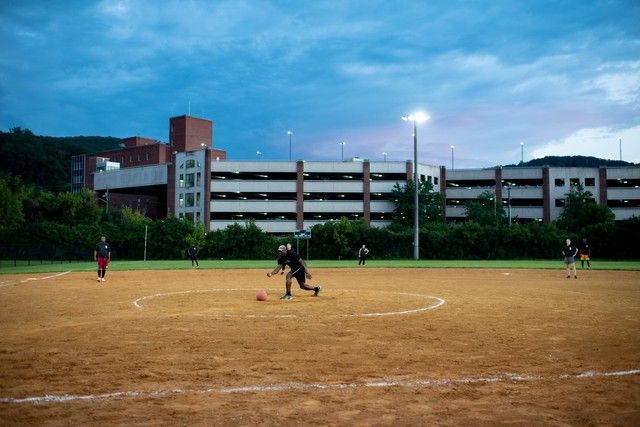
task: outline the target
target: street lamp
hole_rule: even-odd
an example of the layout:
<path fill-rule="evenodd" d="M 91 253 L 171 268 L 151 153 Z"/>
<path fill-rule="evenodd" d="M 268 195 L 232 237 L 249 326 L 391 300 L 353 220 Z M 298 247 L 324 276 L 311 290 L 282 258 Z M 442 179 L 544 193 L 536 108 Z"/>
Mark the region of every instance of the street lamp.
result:
<path fill-rule="evenodd" d="M 452 145 L 450 146 L 451 150 L 451 168 L 453 171 L 454 167 L 454 148 L 456 148 Z"/>
<path fill-rule="evenodd" d="M 287 133 L 289 137 L 289 160 L 290 162 L 292 158 L 291 155 L 292 144 L 291 143 L 293 133 L 290 129 Z"/>
<path fill-rule="evenodd" d="M 520 142 L 521 150 L 521 164 L 523 164 L 524 155 L 523 154 L 524 146 L 524 142 Z"/>
<path fill-rule="evenodd" d="M 414 259 L 419 260 L 419 220 L 418 216 L 419 212 L 419 186 L 418 167 L 417 144 L 417 124 L 424 122 L 431 118 L 423 113 L 419 112 L 407 116 L 403 116 L 401 120 L 408 121 L 412 121 L 414 130 L 413 134 L 414 150 Z"/>
<path fill-rule="evenodd" d="M 262 155 L 261 151 L 256 151 L 257 157 L 259 161 L 261 158 L 261 153 Z"/>
<path fill-rule="evenodd" d="M 347 143 L 343 141 L 338 143 L 341 145 L 341 160 L 344 161 L 344 145 Z"/>
<path fill-rule="evenodd" d="M 384 158 L 384 162 L 388 161 L 387 160 L 387 154 L 386 152 L 382 152 L 383 158 Z"/>

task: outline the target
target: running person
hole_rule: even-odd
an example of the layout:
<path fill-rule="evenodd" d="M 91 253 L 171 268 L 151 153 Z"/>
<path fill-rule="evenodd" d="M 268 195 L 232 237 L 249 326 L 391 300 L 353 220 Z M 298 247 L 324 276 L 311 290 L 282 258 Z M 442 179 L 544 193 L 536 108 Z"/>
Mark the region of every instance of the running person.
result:
<path fill-rule="evenodd" d="M 318 296 L 322 286 L 310 286 L 305 283 L 306 278 L 312 279 L 312 277 L 303 259 L 293 250 L 287 248 L 287 246 L 281 245 L 278 249 L 278 255 L 277 266 L 271 272 L 267 273 L 268 278 L 276 274 L 287 265 L 289 266 L 290 270 L 286 277 L 286 293 L 279 299 L 289 300 L 293 299 L 291 292 L 292 277 L 295 277 L 301 289 L 315 292 L 313 296 Z"/>
<path fill-rule="evenodd" d="M 580 250 L 580 254 L 581 268 L 584 269 L 584 265 L 585 261 L 587 262 L 587 266 L 589 270 L 590 268 L 590 262 L 591 248 L 589 244 L 588 243 L 586 238 L 583 238 L 579 250 Z"/>
<path fill-rule="evenodd" d="M 111 252 L 110 245 L 106 241 L 106 236 L 101 236 L 100 242 L 97 243 L 94 249 L 93 256 L 95 261 L 97 261 L 98 269 L 98 282 L 104 282 L 105 278 L 106 270 L 111 257 Z"/>
<path fill-rule="evenodd" d="M 564 261 L 566 265 L 567 278 L 571 278 L 571 271 L 573 271 L 574 276 L 577 280 L 577 274 L 575 262 L 575 257 L 578 253 L 578 248 L 572 244 L 570 239 L 566 239 L 566 244 L 562 251 L 564 257 Z"/>

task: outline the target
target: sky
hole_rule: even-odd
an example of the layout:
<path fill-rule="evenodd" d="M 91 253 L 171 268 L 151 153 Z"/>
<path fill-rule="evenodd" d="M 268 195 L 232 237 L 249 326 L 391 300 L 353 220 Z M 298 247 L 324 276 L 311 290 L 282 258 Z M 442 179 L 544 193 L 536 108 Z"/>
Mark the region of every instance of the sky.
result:
<path fill-rule="evenodd" d="M 226 150 L 229 160 L 289 160 L 289 129 L 292 158 L 318 161 L 357 157 L 373 160 L 404 161 L 413 159 L 413 124 L 400 118 L 422 110 L 431 119 L 417 126 L 418 162 L 443 166 L 459 168 L 478 168 L 506 165 L 550 155 L 582 155 L 613 159 L 640 163 L 640 2 L 636 0 L 494 0 L 490 1 L 266 0 L 149 0 L 61 1 L 3 0 L 0 5 L 0 131 L 21 127 L 46 136 L 142 136 L 168 142 L 169 118 L 186 114 L 214 121 L 213 147 Z"/>

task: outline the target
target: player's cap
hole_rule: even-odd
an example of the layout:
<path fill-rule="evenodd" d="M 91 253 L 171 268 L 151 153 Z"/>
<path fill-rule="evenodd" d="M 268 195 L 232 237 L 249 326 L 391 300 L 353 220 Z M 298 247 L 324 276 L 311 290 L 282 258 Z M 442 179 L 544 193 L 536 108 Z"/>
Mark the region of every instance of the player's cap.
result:
<path fill-rule="evenodd" d="M 278 252 L 285 252 L 287 250 L 286 246 L 282 245 L 281 244 L 278 248 Z"/>

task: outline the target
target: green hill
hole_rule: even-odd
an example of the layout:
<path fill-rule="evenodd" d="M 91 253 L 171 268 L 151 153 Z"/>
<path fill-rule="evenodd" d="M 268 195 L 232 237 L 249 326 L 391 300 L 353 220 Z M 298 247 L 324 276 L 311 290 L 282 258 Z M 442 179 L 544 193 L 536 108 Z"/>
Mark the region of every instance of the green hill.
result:
<path fill-rule="evenodd" d="M 15 128 L 7 132 L 0 132 L 0 176 L 19 176 L 25 185 L 32 185 L 56 192 L 70 190 L 71 168 L 71 156 L 96 152 L 118 148 L 122 141 L 121 138 L 92 136 L 64 137 L 54 137 L 34 135 L 30 130 Z"/>
<path fill-rule="evenodd" d="M 563 167 L 596 167 L 605 166 L 609 167 L 624 166 L 635 166 L 635 164 L 626 161 L 602 159 L 589 156 L 546 156 L 546 157 L 535 159 L 522 163 L 516 165 L 514 164 L 503 166 L 504 167 L 538 167 L 542 166 Z"/>

